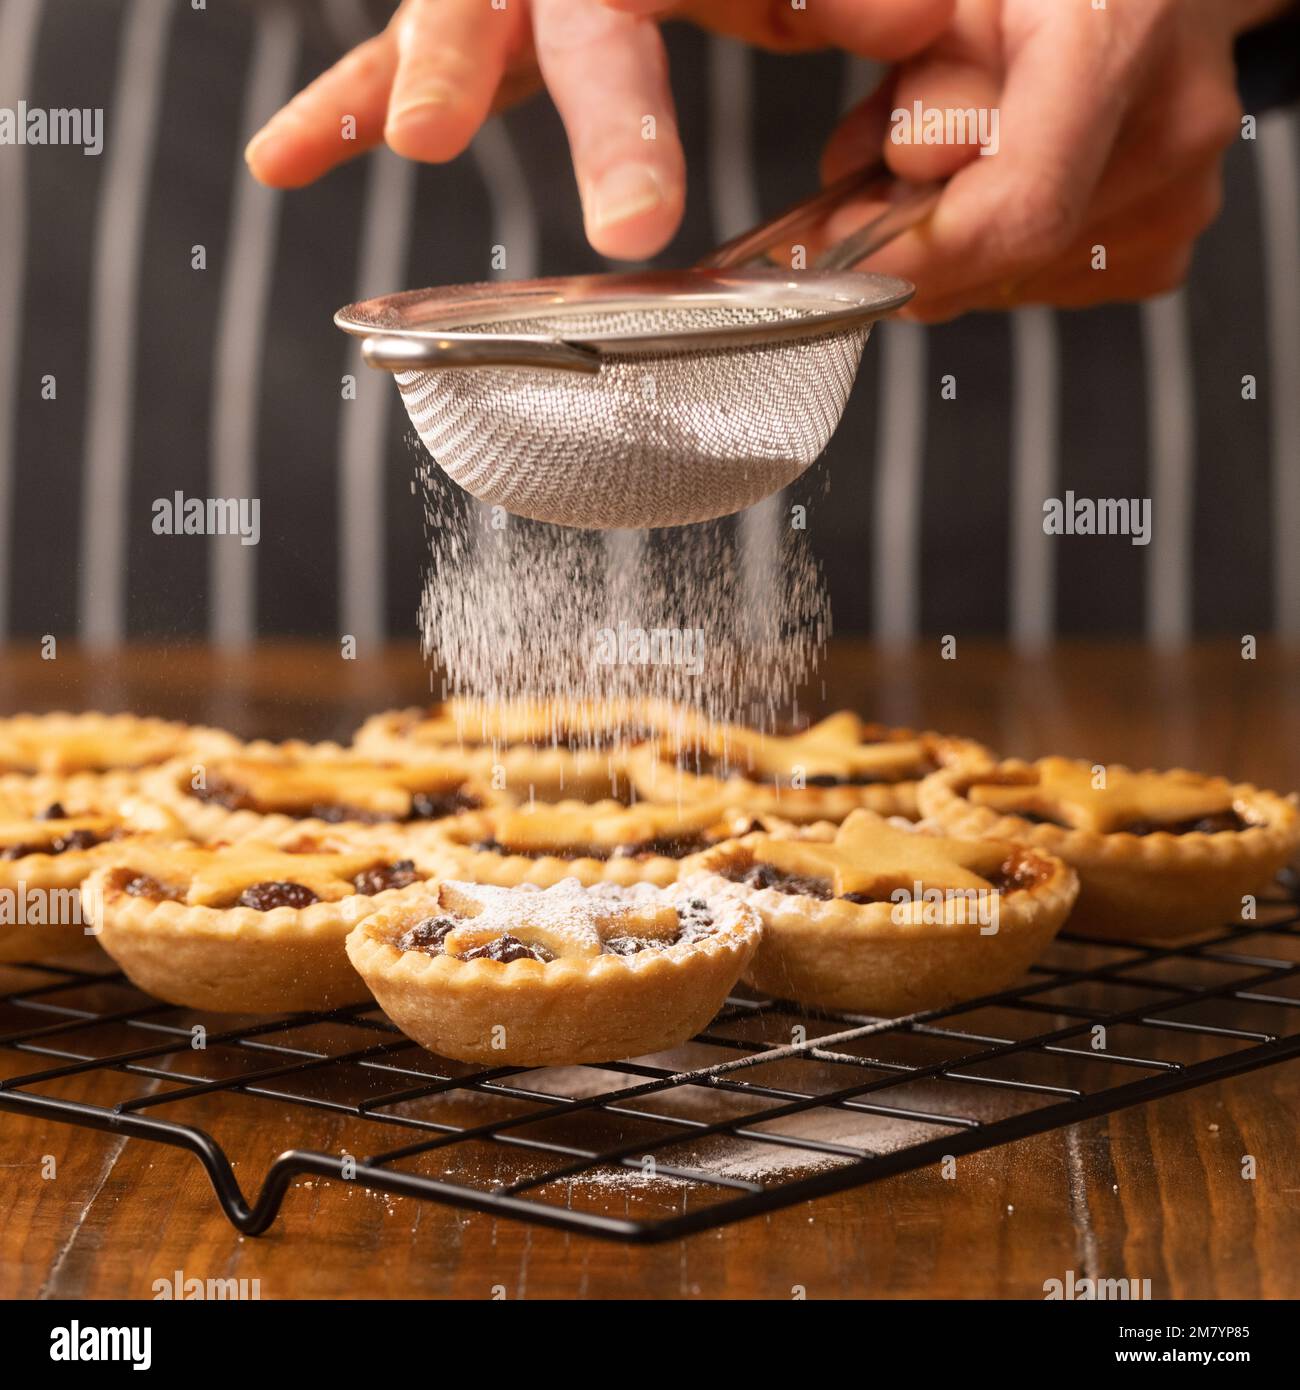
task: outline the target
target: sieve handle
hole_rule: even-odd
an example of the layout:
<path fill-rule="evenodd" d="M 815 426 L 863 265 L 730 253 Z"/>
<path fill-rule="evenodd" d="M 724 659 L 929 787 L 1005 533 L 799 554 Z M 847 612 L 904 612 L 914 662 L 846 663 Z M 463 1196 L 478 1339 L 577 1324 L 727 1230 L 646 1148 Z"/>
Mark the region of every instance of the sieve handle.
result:
<path fill-rule="evenodd" d="M 896 178 L 882 160 L 847 174 L 810 197 L 788 207 L 773 218 L 723 244 L 696 264 L 700 269 L 734 269 L 760 260 L 771 247 L 815 220 L 826 216 L 857 194 L 881 185 L 889 206 L 852 235 L 824 251 L 815 262 L 815 269 L 848 270 L 903 232 L 921 223 L 931 212 L 944 185 L 938 183 L 908 184 Z"/>
<path fill-rule="evenodd" d="M 363 360 L 371 367 L 392 372 L 507 366 L 564 370 L 595 375 L 600 370 L 601 358 L 599 351 L 557 338 L 448 333 L 434 337 L 415 338 L 381 334 L 364 337 L 361 346 Z"/>

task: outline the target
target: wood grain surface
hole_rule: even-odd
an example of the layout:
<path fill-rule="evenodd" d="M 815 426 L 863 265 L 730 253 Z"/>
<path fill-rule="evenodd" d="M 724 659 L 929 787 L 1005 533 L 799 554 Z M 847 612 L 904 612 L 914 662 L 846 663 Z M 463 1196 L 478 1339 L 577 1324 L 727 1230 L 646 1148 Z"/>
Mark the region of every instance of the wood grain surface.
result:
<path fill-rule="evenodd" d="M 160 1277 L 257 1279 L 261 1297 L 615 1298 L 850 1297 L 1042 1297 L 1045 1279 L 1081 1276 L 1149 1279 L 1154 1297 L 1298 1297 L 1300 1064 L 1285 1063 L 959 1160 L 955 1181 L 932 1167 L 662 1246 L 629 1247 L 321 1180 L 298 1181 L 268 1235 L 244 1239 L 225 1222 L 199 1163 L 183 1151 L 0 1113 L 0 1297 L 149 1297 Z M 1031 757 L 1050 751 L 1139 766 L 1187 766 L 1285 790 L 1300 784 L 1300 650 L 1263 650 L 1251 661 L 1231 642 L 1162 654 L 1136 647 L 1069 645 L 1035 656 L 964 642 L 950 661 L 933 645 L 898 650 L 836 645 L 809 708 L 853 707 L 875 718 L 969 734 L 1003 751 Z M 430 681 L 415 652 L 404 648 L 344 662 L 333 648 L 288 643 L 235 654 L 175 646 L 91 657 L 62 647 L 57 660 L 43 661 L 35 646 L 8 648 L 0 665 L 0 711 L 95 708 L 153 713 L 224 725 L 244 736 L 344 738 L 368 713 L 429 698 Z M 331 1113 L 209 1096 L 178 1117 L 212 1130 L 234 1155 L 244 1192 L 255 1191 L 266 1163 L 286 1146 L 367 1153 L 363 1122 Z M 111 1104 L 113 1078 L 94 1076 L 64 1082 L 61 1094 Z M 1 1057 L 6 1076 L 31 1069 L 31 1057 Z M 621 1210 L 636 1214 L 638 1197 L 626 1194 Z M 1254 1179 L 1242 1178 L 1245 1155 L 1254 1158 Z"/>

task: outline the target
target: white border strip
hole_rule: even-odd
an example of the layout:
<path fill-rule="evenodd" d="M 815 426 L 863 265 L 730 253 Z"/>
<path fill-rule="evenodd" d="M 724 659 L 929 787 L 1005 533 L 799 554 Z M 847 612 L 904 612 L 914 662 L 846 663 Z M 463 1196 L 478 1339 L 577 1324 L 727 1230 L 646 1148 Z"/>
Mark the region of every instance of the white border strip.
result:
<path fill-rule="evenodd" d="M 339 541 L 342 631 L 362 643 L 378 642 L 384 637 L 386 584 L 384 532 L 387 436 L 394 393 L 390 373 L 370 370 L 362 363 L 359 346 L 353 339 L 350 368 L 357 381 L 356 399 L 342 401 Z M 417 165 L 384 149 L 370 154 L 355 301 L 361 301 L 400 288 L 404 280 L 415 199 Z"/>
<path fill-rule="evenodd" d="M 256 184 L 244 165 L 242 139 L 237 160 L 226 275 L 223 281 L 217 325 L 217 348 L 211 420 L 211 488 L 216 497 L 252 498 L 256 482 L 257 421 L 261 384 L 261 363 L 274 262 L 281 193 Z M 291 96 L 299 45 L 298 20 L 281 6 L 259 9 L 241 127 L 246 140 Z M 212 639 L 220 645 L 239 646 L 251 642 L 256 629 L 255 548 L 244 546 L 232 537 L 209 537 L 209 623 Z"/>
<path fill-rule="evenodd" d="M 337 43 L 351 47 L 359 45 L 374 34 L 375 28 L 362 0 L 321 0 L 327 22 Z"/>
<path fill-rule="evenodd" d="M 873 548 L 873 627 L 879 639 L 892 642 L 912 640 L 918 635 L 920 620 L 920 522 L 924 464 L 925 426 L 924 404 L 927 337 L 922 325 L 889 320 L 878 327 L 882 356 L 879 390 L 879 417 L 876 450 L 877 466 Z"/>
<path fill-rule="evenodd" d="M 501 271 L 490 269 L 488 274 L 506 280 L 529 279 L 537 277 L 540 239 L 535 208 L 527 177 L 504 118 L 497 116 L 485 123 L 472 142 L 470 152 L 491 203 L 493 245 L 504 247 L 506 263 Z M 487 545 L 495 533 L 491 529 L 492 505 L 469 497 L 478 515 L 479 527 L 476 533 L 479 544 Z"/>
<path fill-rule="evenodd" d="M 1274 627 L 1279 639 L 1300 640 L 1300 250 L 1300 120 L 1294 112 L 1272 112 L 1259 120 L 1257 145 L 1267 303 L 1268 365 L 1265 388 L 1269 397 L 1272 441 Z"/>
<path fill-rule="evenodd" d="M 754 99 L 753 60 L 748 46 L 713 35 L 708 45 L 709 109 L 708 175 L 713 238 L 718 245 L 757 223 L 761 216 L 755 178 L 752 126 Z M 774 594 L 785 500 L 783 490 L 744 510 L 739 516 L 738 537 L 744 588 L 754 618 L 768 611 L 768 595 Z"/>
<path fill-rule="evenodd" d="M 1011 316 L 1013 392 L 1010 565 L 1010 626 L 1013 645 L 1029 652 L 1049 645 L 1054 635 L 1056 579 L 1051 539 L 1044 530 L 1043 502 L 1057 493 L 1059 474 L 1059 351 L 1056 316 L 1049 308 L 1033 307 L 1018 310 Z"/>
<path fill-rule="evenodd" d="M 15 461 L 25 274 L 27 203 L 26 194 L 26 148 L 13 145 L 0 154 L 0 642 L 8 636 Z M 6 0 L 0 14 L 0 102 L 15 107 L 26 93 L 33 68 L 40 17 L 40 0 Z"/>
<path fill-rule="evenodd" d="M 847 114 L 869 96 L 879 85 L 888 70 L 885 64 L 852 55 L 846 55 L 842 79 L 841 102 L 842 111 Z"/>
<path fill-rule="evenodd" d="M 1169 646 L 1186 643 L 1191 631 L 1192 595 L 1191 551 L 1194 511 L 1196 435 L 1194 386 L 1186 292 L 1181 291 L 1142 303 L 1141 312 L 1145 348 L 1152 532 L 1146 562 L 1147 636 L 1153 643 Z"/>
<path fill-rule="evenodd" d="M 124 640 L 126 623 L 128 505 L 137 347 L 137 309 L 144 229 L 166 66 L 166 42 L 174 8 L 148 0 L 132 0 L 121 35 L 121 56 L 111 108 L 106 112 L 107 164 L 99 199 L 91 296 L 90 360 L 81 523 L 79 624 L 82 640 L 90 647 L 114 646 Z"/>
<path fill-rule="evenodd" d="M 711 36 L 708 45 L 708 120 L 709 124 L 708 173 L 714 240 L 719 244 L 756 225 L 761 218 L 755 180 L 752 126 L 754 100 L 753 61 L 750 49 L 738 41 Z"/>
<path fill-rule="evenodd" d="M 505 249 L 507 263 L 499 278 L 513 280 L 534 278 L 537 274 L 539 236 L 535 211 L 527 178 L 503 118 L 498 116 L 488 121 L 477 134 L 470 148 L 478 173 L 486 188 L 491 202 L 493 242 Z"/>

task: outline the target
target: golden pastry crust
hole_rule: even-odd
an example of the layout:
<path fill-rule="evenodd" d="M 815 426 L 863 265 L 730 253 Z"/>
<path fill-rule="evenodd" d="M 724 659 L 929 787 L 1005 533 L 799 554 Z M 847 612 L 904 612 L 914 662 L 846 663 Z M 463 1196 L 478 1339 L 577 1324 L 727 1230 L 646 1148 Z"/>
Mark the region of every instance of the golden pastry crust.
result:
<path fill-rule="evenodd" d="M 506 788 L 520 798 L 601 800 L 623 792 L 625 763 L 630 748 L 650 732 L 680 739 L 697 718 L 683 707 L 656 701 L 504 701 L 487 704 L 467 699 L 452 699 L 430 707 L 388 711 L 369 718 L 354 735 L 353 749 L 368 757 L 410 762 L 447 749 L 457 749 L 477 775 Z"/>
<path fill-rule="evenodd" d="M 683 860 L 709 846 L 760 827 L 748 814 L 721 801 L 682 806 L 644 802 L 631 807 L 609 800 L 595 803 L 574 801 L 472 812 L 439 824 L 430 832 L 430 851 L 443 856 L 448 876 L 470 882 L 508 887 L 524 883 L 547 886 L 575 877 L 585 886 L 601 882 L 629 885 L 643 881 L 664 886 L 677 881 Z M 770 817 L 762 825 L 775 833 L 782 823 Z"/>
<path fill-rule="evenodd" d="M 134 838 L 182 833 L 170 813 L 133 795 L 134 778 L 127 774 L 80 774 L 71 776 L 0 776 L 0 962 L 45 959 L 56 956 L 100 954 L 96 936 L 87 934 L 80 887 L 92 870 Z"/>
<path fill-rule="evenodd" d="M 795 736 L 766 735 L 732 725 L 700 730 L 698 742 L 647 744 L 633 751 L 628 760 L 629 776 L 638 794 L 650 800 L 673 802 L 723 798 L 757 815 L 772 814 L 794 822 L 841 821 L 855 809 L 865 808 L 880 814 L 918 818 L 916 792 L 920 779 L 939 768 L 963 761 L 991 758 L 983 746 L 963 738 L 867 723 L 851 712 L 842 710 Z"/>
<path fill-rule="evenodd" d="M 744 978 L 765 993 L 815 1006 L 895 1017 L 997 992 L 1015 982 L 1046 947 L 1067 917 L 1079 888 L 1074 870 L 1055 857 L 1006 842 L 941 838 L 892 824 L 863 809 L 847 819 L 833 842 L 751 835 L 705 852 L 683 866 L 712 895 L 736 894 L 756 908 L 765 924 L 761 945 Z M 804 878 L 826 883 L 827 897 L 745 883 L 742 876 L 766 865 L 776 873 L 767 876 L 797 889 Z M 851 901 L 844 894 L 854 892 L 868 901 Z"/>
<path fill-rule="evenodd" d="M 604 884 L 589 890 L 570 880 L 543 890 L 491 888 L 448 881 L 363 921 L 347 940 L 348 955 L 386 1013 L 402 1031 L 432 1052 L 466 1061 L 502 1065 L 566 1065 L 643 1055 L 676 1046 L 704 1027 L 715 1016 L 755 949 L 761 930 L 757 915 L 742 903 L 707 903 L 711 926 L 706 933 L 673 942 L 667 932 L 679 908 L 700 900 L 686 883 L 664 891 L 645 884 L 627 890 Z M 512 902 L 490 907 L 499 923 L 504 912 L 518 941 L 546 945 L 553 959 L 463 959 L 453 931 L 450 948 L 437 955 L 403 945 L 412 929 L 485 894 L 508 894 Z M 625 931 L 629 914 L 643 933 L 661 933 L 659 942 L 624 956 L 603 948 L 609 930 Z M 555 923 L 555 899 L 609 893 L 630 894 L 626 910 L 608 896 L 571 909 L 592 931 Z M 476 941 L 472 916 L 461 929 Z"/>
<path fill-rule="evenodd" d="M 171 1003 L 215 1012 L 272 1013 L 327 1009 L 368 1000 L 368 991 L 349 963 L 342 943 L 358 922 L 424 884 L 427 872 L 414 860 L 398 857 L 404 851 L 376 843 L 359 849 L 345 835 L 305 835 L 297 827 L 277 843 L 242 842 L 216 847 L 141 842 L 126 848 L 89 876 L 83 893 L 101 944 L 139 988 Z M 297 907 L 287 902 L 264 911 L 248 904 L 248 897 L 269 889 L 282 890 L 266 901 L 289 897 L 286 888 L 305 887 L 316 900 Z M 367 884 L 378 892 L 358 891 L 359 883 L 375 873 L 381 876 Z M 154 896 L 140 880 L 151 880 L 166 896 Z M 381 887 L 386 877 L 400 886 Z"/>
<path fill-rule="evenodd" d="M 510 799 L 475 777 L 452 749 L 436 760 L 388 764 L 361 758 L 336 744 L 290 741 L 279 744 L 258 741 L 244 746 L 235 757 L 217 757 L 202 763 L 179 758 L 143 776 L 142 790 L 174 813 L 192 837 L 203 842 L 272 837 L 298 829 L 306 833 L 327 833 L 338 826 L 427 829 L 439 816 L 418 811 L 417 796 L 426 798 L 426 810 L 444 809 L 448 816 L 470 809 L 506 803 Z"/>
<path fill-rule="evenodd" d="M 999 837 L 1038 847 L 1060 857 L 1078 870 L 1082 889 L 1071 922 L 1072 930 L 1108 938 L 1155 942 L 1194 939 L 1241 920 L 1242 898 L 1265 889 L 1300 846 L 1300 814 L 1293 798 L 1181 769 L 1135 773 L 1117 763 L 1106 767 L 1107 788 L 1094 801 L 1083 789 L 1093 779 L 1093 766 L 1072 760 L 1051 758 L 1032 763 L 1016 760 L 941 771 L 925 781 L 918 796 L 922 812 L 947 833 Z M 1158 822 L 1175 814 L 1183 820 L 1233 811 L 1247 828 L 1176 833 L 1159 829 L 1143 834 L 1105 828 L 1128 819 Z M 1024 809 L 1040 815 L 1053 807 L 1039 798 L 1043 771 L 1047 771 L 1049 793 L 1064 789 L 1074 802 L 1052 800 L 1079 824 L 1036 824 L 1013 810 L 1017 787 L 1025 793 Z M 981 786 L 990 787 L 994 804 L 979 804 Z"/>
<path fill-rule="evenodd" d="M 212 755 L 237 752 L 240 742 L 225 731 L 127 714 L 69 713 L 60 711 L 41 715 L 20 714 L 0 719 L 0 774 L 49 775 L 141 771 L 182 755 Z"/>

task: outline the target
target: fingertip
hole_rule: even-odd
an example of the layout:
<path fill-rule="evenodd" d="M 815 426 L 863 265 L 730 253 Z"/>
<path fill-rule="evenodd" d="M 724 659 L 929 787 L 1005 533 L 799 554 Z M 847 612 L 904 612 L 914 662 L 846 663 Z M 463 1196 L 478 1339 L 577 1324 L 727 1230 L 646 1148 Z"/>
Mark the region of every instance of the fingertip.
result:
<path fill-rule="evenodd" d="M 897 143 L 889 139 L 885 144 L 885 159 L 892 173 L 905 182 L 922 183 L 947 180 L 978 158 L 978 151 L 968 146 Z"/>
<path fill-rule="evenodd" d="M 644 260 L 655 256 L 665 248 L 674 236 L 681 222 L 682 207 L 663 204 L 656 208 L 627 217 L 617 222 L 595 225 L 588 219 L 586 225 L 588 239 L 593 248 L 602 255 L 619 260 Z"/>
<path fill-rule="evenodd" d="M 245 164 L 254 179 L 263 186 L 274 189 L 290 189 L 302 187 L 309 183 L 314 175 L 304 171 L 291 146 L 275 131 L 268 127 L 257 133 L 244 149 Z"/>
<path fill-rule="evenodd" d="M 662 171 L 650 164 L 629 163 L 612 167 L 583 191 L 584 218 L 588 240 L 598 252 L 619 259 L 644 259 L 656 254 L 664 248 L 679 226 L 684 208 L 684 194 L 680 184 L 666 179 Z"/>
<path fill-rule="evenodd" d="M 265 152 L 268 141 L 267 131 L 261 130 L 247 143 L 243 153 L 244 162 L 254 179 L 267 186 L 273 186 L 271 175 L 271 163 L 267 158 Z"/>
<path fill-rule="evenodd" d="M 465 151 L 477 130 L 482 118 L 467 110 L 454 88 L 439 91 L 426 89 L 417 100 L 408 102 L 389 113 L 384 130 L 384 139 L 389 148 L 399 156 L 418 161 L 434 163 L 448 162 Z"/>

